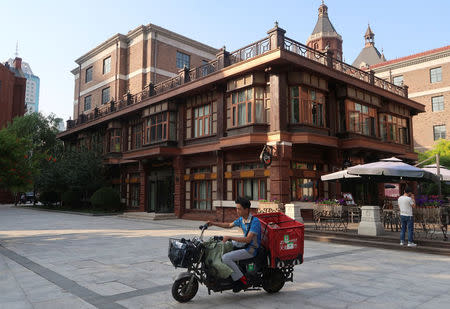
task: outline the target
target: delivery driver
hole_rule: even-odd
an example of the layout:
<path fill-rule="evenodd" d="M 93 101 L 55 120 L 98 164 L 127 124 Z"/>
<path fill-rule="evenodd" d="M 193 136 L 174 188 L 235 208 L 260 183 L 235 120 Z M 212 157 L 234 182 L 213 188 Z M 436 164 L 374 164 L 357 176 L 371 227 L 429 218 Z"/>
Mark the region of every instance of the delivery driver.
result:
<path fill-rule="evenodd" d="M 238 197 L 236 201 L 236 208 L 239 218 L 231 223 L 221 223 L 209 221 L 206 224 L 225 228 L 240 227 L 244 233 L 244 237 L 228 236 L 223 236 L 223 242 L 230 240 L 238 247 L 243 249 L 234 250 L 223 255 L 222 261 L 233 270 L 231 277 L 234 282 L 233 291 L 238 292 L 247 286 L 247 280 L 236 263 L 236 261 L 244 260 L 256 256 L 261 243 L 261 228 L 259 218 L 253 217 L 250 211 L 250 201 L 245 198 Z"/>

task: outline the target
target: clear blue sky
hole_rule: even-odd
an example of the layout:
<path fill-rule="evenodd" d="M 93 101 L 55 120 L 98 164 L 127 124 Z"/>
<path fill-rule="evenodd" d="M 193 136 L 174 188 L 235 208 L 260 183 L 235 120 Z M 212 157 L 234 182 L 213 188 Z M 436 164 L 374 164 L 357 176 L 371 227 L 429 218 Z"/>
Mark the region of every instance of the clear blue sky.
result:
<path fill-rule="evenodd" d="M 140 25 L 152 23 L 217 48 L 226 45 L 228 51 L 232 51 L 264 37 L 276 20 L 287 32 L 287 36 L 305 44 L 315 25 L 320 0 L 237 1 L 193 0 L 176 1 L 172 0 L 114 1 L 92 0 L 88 1 L 0 0 L 1 13 L 0 18 L 0 62 L 14 56 L 16 41 L 19 41 L 19 56 L 29 63 L 34 73 L 40 77 L 40 110 L 45 114 L 53 113 L 67 120 L 73 114 L 74 80 L 70 71 L 76 67 L 74 60 L 118 32 L 124 34 Z M 343 40 L 343 49 L 345 61 L 351 64 L 365 44 L 363 37 L 369 21 L 375 36 L 375 44 L 378 49 L 384 48 L 384 54 L 388 60 L 450 44 L 450 0 L 430 0 L 426 1 L 410 0 L 326 0 L 331 21 Z"/>

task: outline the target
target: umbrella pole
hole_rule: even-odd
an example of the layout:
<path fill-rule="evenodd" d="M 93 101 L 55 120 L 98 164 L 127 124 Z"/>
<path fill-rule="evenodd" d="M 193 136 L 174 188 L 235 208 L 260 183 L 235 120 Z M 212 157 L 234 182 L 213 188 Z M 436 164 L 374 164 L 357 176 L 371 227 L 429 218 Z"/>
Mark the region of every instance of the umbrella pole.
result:
<path fill-rule="evenodd" d="M 439 179 L 438 184 L 438 194 L 440 200 L 442 197 L 441 177 L 440 172 L 440 157 L 438 152 L 436 155 L 436 157 L 437 175 Z"/>

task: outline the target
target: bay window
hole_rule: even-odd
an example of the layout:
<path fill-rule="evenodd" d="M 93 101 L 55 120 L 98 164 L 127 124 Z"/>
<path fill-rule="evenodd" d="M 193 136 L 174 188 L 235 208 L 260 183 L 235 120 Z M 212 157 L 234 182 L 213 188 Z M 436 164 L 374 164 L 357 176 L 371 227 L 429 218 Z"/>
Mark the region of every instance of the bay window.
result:
<path fill-rule="evenodd" d="M 207 104 L 207 105 L 197 107 L 193 109 L 194 114 L 193 116 L 194 122 L 194 126 L 193 128 L 194 132 L 193 136 L 195 137 L 199 137 L 209 135 L 211 134 L 212 127 L 211 129 L 212 117 L 211 104 Z"/>
<path fill-rule="evenodd" d="M 372 108 L 346 99 L 347 121 L 347 131 L 374 137 L 377 136 L 376 125 L 376 117 L 377 113 L 375 108 Z"/>
<path fill-rule="evenodd" d="M 404 144 L 409 144 L 409 133 L 408 120 L 405 118 L 395 116 L 388 114 L 380 114 L 379 117 L 380 129 L 380 133 L 382 141 L 389 142 Z"/>
<path fill-rule="evenodd" d="M 323 127 L 325 126 L 325 94 L 316 90 L 301 86 L 291 86 L 289 89 L 290 115 L 290 120 L 291 124 L 305 124 Z"/>
<path fill-rule="evenodd" d="M 122 129 L 112 129 L 110 132 L 110 152 L 120 152 L 121 150 L 121 137 Z"/>
<path fill-rule="evenodd" d="M 254 123 L 264 123 L 265 121 L 264 116 L 265 112 L 264 101 L 264 92 L 265 92 L 263 87 L 257 87 L 253 88 L 248 88 L 231 93 L 231 101 L 232 123 L 233 127 L 246 125 Z"/>
<path fill-rule="evenodd" d="M 176 140 L 176 112 L 164 112 L 158 114 L 152 115 L 144 120 L 144 140 L 145 144 L 149 144 L 169 140 Z"/>

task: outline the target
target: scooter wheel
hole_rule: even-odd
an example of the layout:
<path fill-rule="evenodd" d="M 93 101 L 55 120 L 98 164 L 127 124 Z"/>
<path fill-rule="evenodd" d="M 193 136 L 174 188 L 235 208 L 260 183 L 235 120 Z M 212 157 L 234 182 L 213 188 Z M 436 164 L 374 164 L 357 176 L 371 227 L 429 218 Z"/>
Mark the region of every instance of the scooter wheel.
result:
<path fill-rule="evenodd" d="M 283 287 L 285 283 L 285 278 L 283 272 L 279 269 L 269 269 L 263 273 L 263 282 L 262 286 L 264 290 L 268 293 L 276 293 L 280 291 Z"/>
<path fill-rule="evenodd" d="M 184 303 L 190 301 L 196 294 L 198 290 L 199 285 L 197 280 L 194 276 L 192 284 L 190 286 L 189 283 L 191 278 L 189 277 L 185 277 L 175 281 L 172 286 L 172 295 L 174 299 L 181 303 Z"/>

